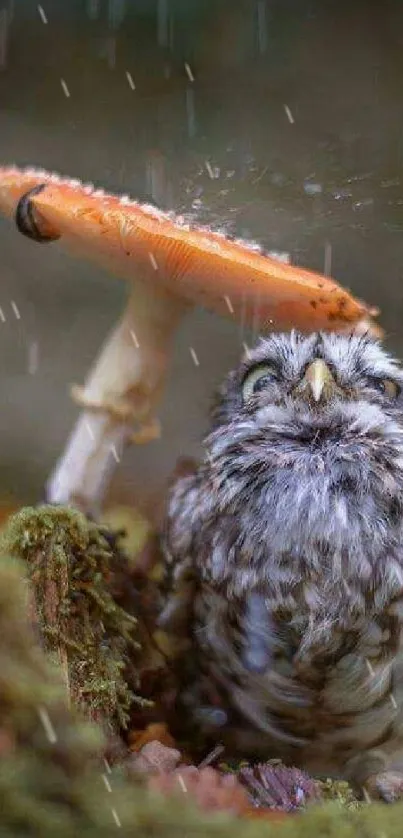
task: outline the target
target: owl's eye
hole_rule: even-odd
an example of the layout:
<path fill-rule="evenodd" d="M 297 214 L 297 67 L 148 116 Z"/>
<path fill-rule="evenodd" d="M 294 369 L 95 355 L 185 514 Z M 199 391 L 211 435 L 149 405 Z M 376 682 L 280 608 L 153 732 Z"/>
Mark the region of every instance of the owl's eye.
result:
<path fill-rule="evenodd" d="M 401 389 L 397 383 L 394 380 L 386 378 L 385 379 L 371 378 L 369 382 L 372 388 L 376 390 L 380 393 L 386 395 L 389 399 L 394 400 L 399 396 Z"/>
<path fill-rule="evenodd" d="M 260 364 L 247 373 L 242 385 L 242 391 L 243 401 L 247 402 L 257 393 L 265 389 L 267 386 L 278 378 L 277 371 L 272 365 L 266 364 Z"/>

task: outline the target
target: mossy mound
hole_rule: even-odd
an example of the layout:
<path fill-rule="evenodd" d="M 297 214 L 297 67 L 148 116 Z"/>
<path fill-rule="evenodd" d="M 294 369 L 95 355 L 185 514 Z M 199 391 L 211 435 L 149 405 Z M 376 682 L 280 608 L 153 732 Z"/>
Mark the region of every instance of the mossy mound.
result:
<path fill-rule="evenodd" d="M 75 510 L 61 507 L 42 506 L 22 509 L 10 519 L 0 539 L 0 552 L 24 560 L 33 591 L 32 618 L 37 624 L 46 652 L 61 666 L 67 690 L 74 705 L 79 707 L 88 718 L 99 721 L 112 730 L 126 724 L 130 706 L 136 698 L 128 686 L 124 671 L 137 649 L 135 634 L 137 621 L 115 602 L 110 591 L 114 560 L 113 549 L 100 528 Z"/>
<path fill-rule="evenodd" d="M 125 838 L 219 838 L 400 838 L 402 832 L 403 804 L 346 806 L 343 793 L 338 801 L 315 804 L 302 814 L 286 815 L 280 820 L 266 812 L 259 819 L 237 818 L 224 814 L 210 814 L 194 807 L 183 789 L 169 798 L 149 792 L 139 781 L 129 780 L 122 768 L 110 768 L 103 760 L 104 738 L 98 726 L 82 721 L 80 715 L 68 709 L 63 679 L 38 643 L 30 617 L 31 569 L 29 564 L 3 553 L 0 557 L 0 837 L 5 838 L 109 838 L 117 834 Z M 12 532 L 22 534 L 22 521 L 32 524 L 32 509 L 14 518 Z M 29 536 L 25 549 L 30 553 L 32 544 Z M 8 545 L 14 544 L 8 533 Z"/>

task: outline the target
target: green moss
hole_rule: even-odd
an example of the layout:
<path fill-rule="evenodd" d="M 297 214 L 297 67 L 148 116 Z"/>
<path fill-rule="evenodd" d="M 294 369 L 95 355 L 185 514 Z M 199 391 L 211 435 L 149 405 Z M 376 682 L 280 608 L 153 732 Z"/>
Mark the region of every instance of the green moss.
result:
<path fill-rule="evenodd" d="M 318 785 L 321 791 L 322 796 L 324 800 L 331 800 L 336 801 L 343 806 L 349 809 L 358 809 L 363 805 L 358 799 L 349 783 L 342 780 L 327 779 L 318 781 Z"/>
<path fill-rule="evenodd" d="M 402 833 L 403 805 L 362 805 L 358 808 L 342 806 L 336 801 L 313 806 L 304 813 L 287 817 L 281 821 L 267 819 L 249 820 L 202 812 L 190 803 L 186 794 L 179 790 L 176 797 L 169 799 L 150 793 L 125 778 L 122 770 L 109 772 L 101 757 L 104 740 L 97 727 L 84 722 L 67 708 L 65 688 L 37 642 L 28 617 L 31 587 L 27 580 L 28 564 L 2 554 L 0 560 L 0 838 L 93 838 L 111 838 L 116 835 L 126 838 L 232 838 L 400 838 Z M 329 794 L 348 799 L 348 791 L 329 782 Z M 18 519 L 32 523 L 31 512 Z M 32 545 L 28 534 L 28 552 Z"/>
<path fill-rule="evenodd" d="M 27 619 L 29 600 L 29 586 L 23 574 L 24 566 L 19 562 L 1 555 L 0 564 L 0 836 L 40 834 L 37 824 L 46 822 L 55 808 L 59 819 L 65 807 L 75 812 L 74 817 L 82 816 L 84 810 L 77 797 L 82 781 L 94 768 L 103 740 L 96 728 L 80 722 L 73 717 L 68 710 L 64 689 L 37 643 Z"/>
<path fill-rule="evenodd" d="M 36 617 L 46 652 L 62 667 L 64 678 L 73 703 L 82 709 L 88 718 L 101 721 L 108 728 L 126 725 L 129 708 L 135 697 L 128 686 L 124 674 L 124 669 L 137 647 L 134 635 L 137 621 L 115 602 L 110 592 L 114 555 L 100 528 L 75 510 L 61 507 L 43 506 L 36 508 L 25 508 L 10 519 L 0 540 L 0 552 L 23 559 L 33 586 Z"/>

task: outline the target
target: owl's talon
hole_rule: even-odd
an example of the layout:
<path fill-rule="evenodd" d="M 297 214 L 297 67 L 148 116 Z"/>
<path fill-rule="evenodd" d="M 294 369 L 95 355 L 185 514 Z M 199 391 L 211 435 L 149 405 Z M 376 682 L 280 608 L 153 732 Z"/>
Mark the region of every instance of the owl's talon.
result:
<path fill-rule="evenodd" d="M 368 778 L 364 786 L 364 794 L 372 800 L 378 799 L 388 803 L 392 803 L 403 798 L 403 772 L 391 770 L 387 770 L 373 775 Z"/>

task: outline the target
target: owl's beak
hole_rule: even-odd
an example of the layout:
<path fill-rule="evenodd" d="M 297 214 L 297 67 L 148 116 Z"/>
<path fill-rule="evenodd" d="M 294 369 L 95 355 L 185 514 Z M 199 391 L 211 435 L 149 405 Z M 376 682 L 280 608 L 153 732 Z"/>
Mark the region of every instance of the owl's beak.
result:
<path fill-rule="evenodd" d="M 335 391 L 336 383 L 328 366 L 322 359 L 317 359 L 310 364 L 306 370 L 302 383 L 303 392 L 313 396 L 316 403 L 323 399 L 328 399 Z"/>

